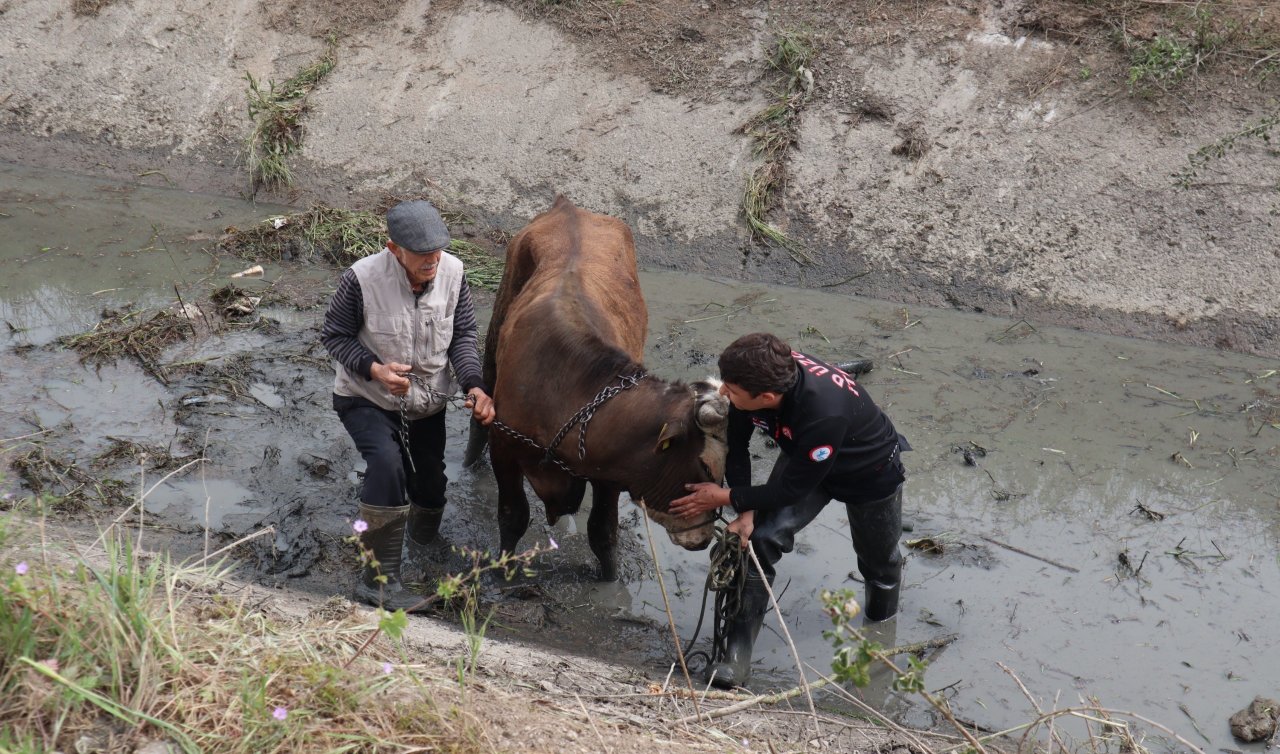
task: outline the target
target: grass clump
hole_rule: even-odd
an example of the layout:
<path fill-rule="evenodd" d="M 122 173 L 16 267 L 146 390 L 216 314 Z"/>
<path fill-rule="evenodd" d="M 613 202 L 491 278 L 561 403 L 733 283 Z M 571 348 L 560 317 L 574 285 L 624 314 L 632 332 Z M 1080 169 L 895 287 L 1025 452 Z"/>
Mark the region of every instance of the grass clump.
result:
<path fill-rule="evenodd" d="M 291 259 L 321 259 L 339 267 L 346 267 L 359 259 L 381 251 L 386 241 L 385 214 L 369 210 L 353 210 L 323 207 L 315 207 L 304 212 L 269 218 L 248 229 L 234 229 L 219 243 L 222 249 L 242 258 L 253 261 Z M 464 262 L 469 282 L 472 286 L 495 290 L 500 283 L 504 262 L 473 242 L 454 238 L 447 250 Z"/>
<path fill-rule="evenodd" d="M 788 31 L 779 36 L 769 55 L 769 63 L 780 79 L 777 101 L 760 111 L 737 129 L 755 140 L 753 155 L 763 161 L 748 176 L 742 204 L 744 214 L 754 238 L 783 247 L 798 263 L 809 263 L 813 261 L 802 245 L 770 224 L 766 218 L 774 196 L 785 184 L 787 155 L 796 139 L 800 113 L 813 91 L 813 75 L 809 66 L 814 54 L 814 45 L 811 37 L 804 32 Z"/>
<path fill-rule="evenodd" d="M 1153 86 L 1162 89 L 1179 82 L 1202 65 L 1204 58 L 1191 44 L 1172 36 L 1158 35 L 1153 40 L 1134 44 L 1131 51 L 1131 63 L 1127 82 L 1131 92 L 1138 92 Z"/>
<path fill-rule="evenodd" d="M 250 72 L 245 73 L 248 84 L 248 114 L 254 125 L 245 145 L 246 163 L 254 190 L 260 187 L 276 189 L 292 185 L 293 177 L 287 163 L 287 156 L 301 148 L 304 132 L 302 117 L 309 110 L 308 95 L 336 66 L 336 37 L 331 35 L 327 41 L 327 49 L 320 59 L 306 67 L 278 86 L 271 80 L 265 90 Z"/>
<path fill-rule="evenodd" d="M 78 16 L 85 16 L 96 17 L 106 7 L 112 4 L 113 0 L 72 0 L 72 9 L 74 14 Z"/>
<path fill-rule="evenodd" d="M 31 522 L 12 513 L 0 520 L 0 666 L 0 744 L 7 751 L 79 751 L 90 742 L 93 750 L 134 750 L 152 741 L 164 741 L 172 751 L 247 754 L 335 751 L 479 751 L 483 736 L 473 719 L 450 703 L 439 702 L 429 679 L 405 664 L 380 627 L 361 617 L 289 619 L 216 592 L 227 571 L 214 566 L 173 564 L 166 556 L 142 557 L 126 534 L 117 529 L 103 534 L 101 550 L 75 557 L 39 549 L 34 536 L 15 542 L 18 533 L 36 528 Z"/>

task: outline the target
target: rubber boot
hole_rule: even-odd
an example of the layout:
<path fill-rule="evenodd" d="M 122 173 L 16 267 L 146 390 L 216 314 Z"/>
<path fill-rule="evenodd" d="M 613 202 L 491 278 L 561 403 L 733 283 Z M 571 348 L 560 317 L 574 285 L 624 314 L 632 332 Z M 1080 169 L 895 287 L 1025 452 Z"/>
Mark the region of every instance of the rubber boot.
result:
<path fill-rule="evenodd" d="M 436 539 L 442 519 L 444 507 L 428 507 L 412 504 L 410 508 L 408 528 L 408 534 L 411 546 L 426 546 Z"/>
<path fill-rule="evenodd" d="M 402 584 L 401 567 L 405 532 L 410 505 L 392 507 L 372 506 L 361 503 L 359 507 L 359 516 L 367 525 L 367 529 L 359 535 L 361 544 L 377 562 L 377 568 L 367 562 L 363 567 L 356 589 L 356 597 L 368 603 L 389 610 L 403 609 L 413 611 L 425 607 L 423 597 L 406 590 Z M 385 577 L 385 583 L 379 580 L 379 576 Z"/>
<path fill-rule="evenodd" d="M 866 592 L 864 616 L 867 622 L 877 622 L 889 619 L 897 614 L 901 586 L 902 558 L 898 542 L 902 531 L 902 488 L 900 484 L 891 495 L 873 502 L 847 506 L 853 543 L 860 572 L 865 580 Z"/>
<path fill-rule="evenodd" d="M 721 689 L 729 689 L 745 686 L 750 676 L 753 647 L 761 627 L 769 602 L 764 580 L 752 571 L 746 579 L 741 597 L 740 613 L 726 627 L 727 635 L 725 656 L 708 666 L 704 680 Z"/>
<path fill-rule="evenodd" d="M 895 616 L 898 612 L 899 598 L 901 584 L 900 580 L 892 584 L 887 584 L 871 581 L 866 582 L 866 607 L 864 615 L 867 622 L 872 623 L 882 622 Z"/>

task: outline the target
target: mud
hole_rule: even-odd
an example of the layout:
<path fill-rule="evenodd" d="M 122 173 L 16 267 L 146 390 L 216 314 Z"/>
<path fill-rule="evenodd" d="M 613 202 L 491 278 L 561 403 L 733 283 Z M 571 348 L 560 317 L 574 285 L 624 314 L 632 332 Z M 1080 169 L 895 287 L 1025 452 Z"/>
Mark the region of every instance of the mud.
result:
<path fill-rule="evenodd" d="M 358 2 L 111 3 L 91 18 L 70 13 L 60 0 L 0 5 L 7 34 L 0 36 L 0 159 L 231 195 L 249 190 L 238 153 L 247 132 L 244 74 L 282 80 L 315 57 L 326 31 L 340 30 L 339 65 L 314 94 L 295 188 L 268 199 L 295 204 L 372 205 L 383 192 L 420 193 L 467 211 L 485 223 L 514 228 L 562 191 L 579 204 L 625 218 L 637 232 L 641 259 L 650 266 L 876 297 L 899 303 L 980 311 L 1103 332 L 1264 354 L 1280 354 L 1280 322 L 1274 153 L 1260 140 L 1242 141 L 1184 191 L 1170 181 L 1196 150 L 1273 112 L 1278 76 L 1261 76 L 1247 54 L 1222 54 L 1183 87 L 1148 98 L 1128 91 L 1129 58 L 1109 26 L 1111 5 L 1052 2 L 922 2 L 889 13 L 876 2 L 713 2 L 579 3 L 365 0 Z M 779 30 L 798 27 L 816 32 L 815 95 L 806 105 L 771 222 L 807 245 L 817 264 L 797 265 L 788 254 L 751 243 L 739 213 L 745 178 L 754 164 L 749 141 L 737 128 L 773 99 L 763 58 Z M 1134 41 L 1171 33 L 1187 20 L 1155 3 L 1123 5 L 1125 24 Z M 1262 50 L 1280 25 L 1273 8 L 1259 7 L 1243 28 Z"/>
<path fill-rule="evenodd" d="M 1086 696 L 1160 720 L 1188 736 L 1187 715 L 1215 747 L 1234 747 L 1226 719 L 1280 676 L 1272 610 L 1280 577 L 1280 370 L 1276 360 L 1059 329 L 1035 322 L 651 269 L 641 277 L 652 320 L 646 365 L 665 377 L 693 379 L 713 373 L 715 353 L 738 333 L 774 330 L 802 349 L 832 359 L 872 358 L 875 368 L 860 380 L 912 441 L 906 507 L 911 539 L 932 539 L 942 551 L 910 548 L 900 617 L 873 630 L 885 645 L 959 635 L 933 657 L 927 680 L 965 719 L 995 729 L 1027 721 L 1033 712 L 1001 664 L 1017 674 L 1045 709 Z M 286 287 L 300 295 L 256 312 L 271 328 L 229 327 L 170 346 L 158 363 L 182 366 L 162 385 L 131 360 L 86 367 L 56 339 L 92 328 L 104 308 L 173 306 L 176 288 L 191 302 L 220 289 L 246 263 L 208 252 L 221 229 L 278 213 L 279 209 L 175 191 L 142 188 L 9 166 L 0 166 L 0 222 L 5 232 L 0 318 L 9 324 L 0 351 L 0 446 L 7 460 L 36 446 L 99 479 L 115 479 L 129 497 L 144 491 L 149 540 L 182 555 L 209 551 L 274 526 L 234 552 L 242 573 L 267 585 L 321 596 L 349 592 L 355 571 L 349 536 L 359 462 L 328 404 L 333 372 L 317 340 L 321 309 L 338 271 L 315 264 L 265 263 L 265 277 L 235 281 L 251 296 Z M 533 579 L 486 585 L 485 604 L 496 609 L 491 634 L 628 662 L 660 681 L 671 669 L 670 638 L 643 522 L 634 506 L 623 508 L 619 583 L 599 584 L 585 534 L 585 512 L 549 526 L 535 522 L 523 545 L 556 540 L 561 548 L 536 559 Z M 825 510 L 780 565 L 780 606 L 805 664 L 824 672 L 831 656 L 817 594 L 826 587 L 859 588 L 842 510 Z M 450 411 L 449 503 L 441 542 L 416 562 L 431 578 L 464 566 L 453 547 L 496 549 L 495 489 L 488 469 L 460 470 L 467 421 Z M 679 551 L 659 532 L 655 542 L 678 629 L 688 638 L 696 621 L 707 554 Z M 795 663 L 770 616 L 758 646 L 754 690 L 793 686 Z M 931 712 L 877 678 L 864 696 L 908 725 L 935 725 Z M 167 471 L 121 448 L 122 441 L 174 460 L 202 454 L 210 462 L 154 486 Z M 123 512 L 123 503 L 86 494 L 87 516 L 104 523 Z M 766 475 L 772 451 L 759 444 L 755 473 Z M 23 493 L 10 475 L 4 493 Z"/>

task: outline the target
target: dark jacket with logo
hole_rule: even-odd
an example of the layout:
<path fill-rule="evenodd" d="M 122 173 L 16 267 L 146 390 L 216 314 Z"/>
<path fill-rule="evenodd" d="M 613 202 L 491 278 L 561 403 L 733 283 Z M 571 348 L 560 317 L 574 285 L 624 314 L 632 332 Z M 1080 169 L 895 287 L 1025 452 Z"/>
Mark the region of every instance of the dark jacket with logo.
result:
<path fill-rule="evenodd" d="M 868 489 L 891 465 L 901 477 L 900 450 L 910 449 L 887 416 L 873 401 L 866 390 L 840 369 L 807 355 L 793 351 L 798 373 L 796 383 L 783 397 L 779 409 L 745 412 L 731 407 L 729 418 L 726 479 L 731 489 L 731 501 L 736 511 L 776 509 L 801 499 L 818 490 L 835 499 L 855 503 L 867 499 Z M 751 486 L 750 436 L 757 427 L 773 438 L 789 460 L 781 476 L 764 485 Z"/>

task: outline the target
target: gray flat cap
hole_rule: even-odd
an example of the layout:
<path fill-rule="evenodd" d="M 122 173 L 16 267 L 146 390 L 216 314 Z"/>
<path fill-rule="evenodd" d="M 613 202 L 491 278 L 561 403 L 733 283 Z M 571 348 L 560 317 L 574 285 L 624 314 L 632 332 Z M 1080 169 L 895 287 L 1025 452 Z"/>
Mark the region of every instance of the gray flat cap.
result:
<path fill-rule="evenodd" d="M 387 225 L 389 237 L 396 245 L 415 253 L 429 253 L 448 246 L 451 240 L 448 229 L 437 210 L 428 201 L 414 200 L 399 203 L 387 212 Z"/>

